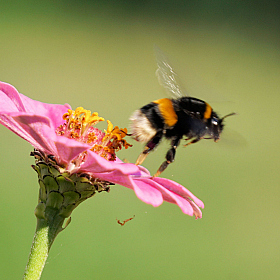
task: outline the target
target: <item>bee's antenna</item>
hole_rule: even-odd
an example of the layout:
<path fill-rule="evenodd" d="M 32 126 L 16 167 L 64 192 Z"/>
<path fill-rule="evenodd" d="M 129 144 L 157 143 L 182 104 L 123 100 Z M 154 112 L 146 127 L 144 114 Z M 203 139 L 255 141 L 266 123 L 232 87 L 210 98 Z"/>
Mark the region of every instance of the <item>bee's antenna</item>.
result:
<path fill-rule="evenodd" d="M 230 116 L 236 115 L 238 114 L 234 112 L 232 113 L 231 113 L 227 115 L 226 115 L 220 119 L 220 123 L 222 123 L 224 119 Z"/>

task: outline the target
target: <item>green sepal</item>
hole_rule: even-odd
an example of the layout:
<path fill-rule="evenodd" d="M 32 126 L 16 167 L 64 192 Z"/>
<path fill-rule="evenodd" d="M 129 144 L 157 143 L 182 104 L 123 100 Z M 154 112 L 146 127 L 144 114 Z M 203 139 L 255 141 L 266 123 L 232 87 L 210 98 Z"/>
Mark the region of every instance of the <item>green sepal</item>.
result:
<path fill-rule="evenodd" d="M 49 173 L 50 173 L 55 177 L 59 176 L 60 174 L 60 172 L 56 167 L 52 166 L 49 165 L 48 168 L 49 169 Z"/>
<path fill-rule="evenodd" d="M 42 202 L 40 202 L 35 209 L 35 216 L 40 219 L 45 219 L 45 216 L 46 204 Z"/>
<path fill-rule="evenodd" d="M 60 175 L 56 177 L 56 180 L 59 185 L 59 191 L 62 193 L 73 190 L 75 190 L 75 187 L 73 182 L 69 180 L 67 180 L 68 178 L 61 175 Z"/>
<path fill-rule="evenodd" d="M 63 206 L 66 206 L 70 204 L 76 204 L 79 200 L 81 196 L 80 194 L 74 191 L 67 191 L 69 192 L 64 192 L 63 195 L 64 199 L 63 204 Z"/>
<path fill-rule="evenodd" d="M 47 196 L 47 191 L 44 183 L 43 180 L 39 179 L 39 187 L 40 185 L 39 194 L 39 201 L 46 202 Z"/>
<path fill-rule="evenodd" d="M 85 174 L 71 173 L 67 172 L 65 168 L 59 166 L 53 157 L 44 155 L 41 151 L 36 150 L 31 154 L 35 156 L 36 164 L 31 167 L 37 172 L 40 189 L 39 192 L 39 201 L 34 213 L 38 219 L 44 219 L 47 221 L 54 220 L 57 215 L 64 219 L 70 216 L 72 212 L 80 203 L 93 196 L 96 192 L 109 191 L 109 182 L 100 181 L 96 178 L 92 178 L 89 174 L 83 173 Z"/>
<path fill-rule="evenodd" d="M 47 193 L 48 194 L 52 192 L 53 191 L 58 191 L 59 189 L 58 183 L 57 183 L 55 178 L 50 175 L 45 175 L 43 178 L 43 180 Z"/>
<path fill-rule="evenodd" d="M 78 205 L 67 205 L 67 207 L 62 206 L 61 210 L 59 215 L 62 217 L 66 218 L 70 216 L 72 212 Z"/>
<path fill-rule="evenodd" d="M 81 200 L 84 200 L 89 198 L 93 196 L 96 192 L 92 190 L 86 190 L 81 192 L 80 191 L 81 196 Z"/>
<path fill-rule="evenodd" d="M 49 193 L 48 198 L 47 196 L 46 207 L 51 207 L 55 209 L 60 209 L 62 205 L 63 201 L 63 195 L 58 192 L 52 191 L 54 192 Z"/>
<path fill-rule="evenodd" d="M 40 178 L 43 178 L 44 176 L 49 174 L 49 170 L 47 164 L 42 162 L 40 162 L 35 165 L 37 165 L 39 169 L 39 173 L 38 174 Z"/>

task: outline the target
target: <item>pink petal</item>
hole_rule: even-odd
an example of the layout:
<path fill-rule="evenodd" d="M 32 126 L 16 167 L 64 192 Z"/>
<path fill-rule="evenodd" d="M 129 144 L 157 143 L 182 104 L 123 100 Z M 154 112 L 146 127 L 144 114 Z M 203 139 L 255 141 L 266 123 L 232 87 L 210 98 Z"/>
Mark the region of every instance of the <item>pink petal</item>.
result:
<path fill-rule="evenodd" d="M 141 178 L 140 180 L 145 182 L 151 186 L 149 187 L 153 187 L 161 192 L 162 195 L 164 200 L 170 203 L 172 203 L 176 204 L 180 207 L 183 212 L 183 213 L 187 214 L 191 216 L 193 215 L 193 209 L 190 204 L 187 200 L 181 197 L 177 194 L 170 191 L 163 186 L 156 182 L 150 179 L 146 178 Z"/>
<path fill-rule="evenodd" d="M 138 174 L 139 172 L 139 168 L 134 164 L 120 162 L 118 159 L 118 162 L 108 161 L 104 158 L 93 152 L 89 150 L 88 152 L 88 156 L 86 162 L 81 166 L 80 171 L 81 172 L 98 173 L 116 171 L 120 172 L 120 174 L 131 174 L 135 173 Z"/>
<path fill-rule="evenodd" d="M 29 98 L 21 94 L 12 86 L 6 83 L 0 82 L 0 101 L 1 99 L 0 107 L 0 111 L 2 114 L 16 112 L 22 112 L 31 113 L 35 115 L 44 116 L 50 119 L 50 123 L 52 127 L 56 128 L 64 122 L 62 118 L 63 114 L 67 112 L 67 110 L 72 108 L 67 104 L 63 105 L 43 103 Z"/>
<path fill-rule="evenodd" d="M 21 115 L 12 117 L 17 124 L 17 128 L 21 127 L 21 131 L 13 131 L 29 142 L 32 146 L 45 152 L 49 154 L 54 154 L 54 149 L 53 144 L 50 140 L 49 142 L 49 138 L 54 132 L 50 125 L 50 120 L 44 116 L 28 115 Z M 19 135 L 23 130 L 26 135 Z M 15 126 L 10 130 L 16 130 Z"/>
<path fill-rule="evenodd" d="M 159 177 L 155 177 L 154 180 L 155 181 L 163 186 L 167 189 L 175 193 L 184 198 L 191 198 L 199 207 L 204 208 L 204 205 L 202 201 L 200 200 L 195 196 L 187 189 L 181 185 L 171 180 L 164 178 Z"/>
<path fill-rule="evenodd" d="M 25 110 L 24 106 L 18 92 L 12 85 L 2 82 L 0 82 L 0 97 L 1 101 L 0 106 L 0 111 L 2 112 L 7 111 L 12 112 L 24 112 Z"/>
<path fill-rule="evenodd" d="M 49 118 L 51 122 L 51 126 L 55 129 L 60 125 L 64 123 L 62 116 L 69 110 L 67 109 L 71 109 L 71 106 L 67 104 L 63 105 L 57 104 L 50 104 L 41 102 L 34 100 L 31 99 L 26 96 L 19 94 L 25 107 L 26 111 L 26 112 L 30 112 Z"/>
<path fill-rule="evenodd" d="M 42 116 L 29 115 L 25 113 L 17 112 L 13 113 L 0 114 L 0 122 L 9 129 L 30 143 L 36 148 L 49 153 L 53 150 L 50 144 L 48 139 L 48 135 L 54 133 L 52 129 L 50 129 L 50 120 Z"/>
<path fill-rule="evenodd" d="M 51 135 L 53 136 L 49 138 L 49 141 L 53 142 L 55 147 L 55 151 L 54 153 L 56 156 L 57 161 L 61 163 L 66 164 L 66 166 L 81 153 L 85 152 L 89 147 L 89 145 L 77 141 L 73 139 L 68 138 L 55 135 Z"/>
<path fill-rule="evenodd" d="M 155 188 L 154 188 L 148 183 L 144 180 L 133 180 L 131 179 L 132 188 L 139 199 L 148 204 L 150 204 L 155 207 L 156 207 L 162 204 L 163 202 L 163 197 L 161 192 Z"/>
<path fill-rule="evenodd" d="M 150 184 L 144 181 L 140 180 L 134 180 L 131 176 L 122 174 L 117 170 L 114 171 L 106 173 L 96 173 L 98 174 L 93 173 L 93 176 L 97 176 L 97 178 L 117 184 L 124 186 L 133 190 L 138 198 L 144 202 L 153 206 L 156 207 L 162 204 L 163 200 L 163 198 L 161 192 L 157 190 L 157 189 L 150 186 Z"/>

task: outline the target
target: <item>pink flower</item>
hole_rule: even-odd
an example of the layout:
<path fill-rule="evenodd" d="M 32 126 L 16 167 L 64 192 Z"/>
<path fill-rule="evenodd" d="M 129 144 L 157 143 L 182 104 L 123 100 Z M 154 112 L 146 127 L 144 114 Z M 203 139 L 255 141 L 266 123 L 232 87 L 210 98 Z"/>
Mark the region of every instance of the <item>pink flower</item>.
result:
<path fill-rule="evenodd" d="M 12 86 L 6 83 L 0 82 L 0 122 L 13 132 L 27 141 L 35 148 L 48 155 L 53 155 L 57 163 L 67 171 L 71 173 L 86 173 L 98 179 L 122 185 L 133 190 L 139 199 L 156 207 L 160 205 L 165 201 L 176 204 L 181 208 L 182 212 L 191 216 L 193 215 L 197 218 L 201 218 L 202 214 L 199 207 L 204 208 L 203 203 L 184 187 L 177 183 L 167 179 L 158 177 L 153 179 L 149 172 L 144 167 L 129 163 L 124 163 L 115 156 L 115 152 L 122 147 L 128 148 L 129 144 L 122 138 L 126 135 L 126 129 L 121 130 L 117 127 L 113 128 L 112 124 L 108 120 L 108 128 L 105 134 L 92 126 L 97 122 L 105 119 L 98 117 L 97 113 L 92 114 L 82 108 L 77 108 L 74 112 L 69 105 L 48 104 L 33 100 L 21 94 Z M 83 114 L 83 120 L 89 120 L 89 126 L 78 126 L 73 129 L 71 125 L 77 121 L 77 114 L 81 111 L 79 116 Z"/>

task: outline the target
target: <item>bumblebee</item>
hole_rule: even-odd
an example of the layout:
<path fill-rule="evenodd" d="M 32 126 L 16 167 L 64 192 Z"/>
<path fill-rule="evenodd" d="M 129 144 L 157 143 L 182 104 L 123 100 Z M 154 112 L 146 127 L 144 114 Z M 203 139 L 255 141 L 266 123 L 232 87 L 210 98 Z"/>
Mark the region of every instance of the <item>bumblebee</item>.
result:
<path fill-rule="evenodd" d="M 225 118 L 236 113 L 232 113 L 220 118 L 210 105 L 204 101 L 187 95 L 186 92 L 180 84 L 178 77 L 165 56 L 159 49 L 156 49 L 156 55 L 158 67 L 156 74 L 158 76 L 159 82 L 168 92 L 172 98 L 163 98 L 152 102 L 135 111 L 130 118 L 131 122 L 132 137 L 137 141 L 146 143 L 145 148 L 136 161 L 136 165 L 141 165 L 149 153 L 155 149 L 164 137 L 171 141 L 171 147 L 166 154 L 165 159 L 154 176 L 158 176 L 174 161 L 176 150 L 185 135 L 187 143 L 185 146 L 195 143 L 203 139 L 213 139 L 216 143 L 219 139 L 224 127 L 223 123 Z"/>

